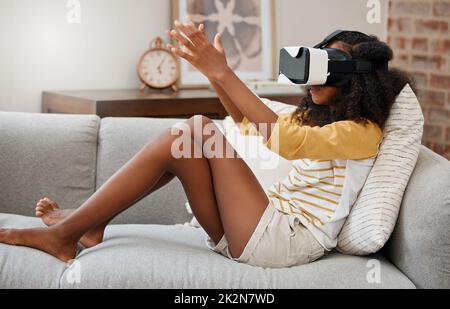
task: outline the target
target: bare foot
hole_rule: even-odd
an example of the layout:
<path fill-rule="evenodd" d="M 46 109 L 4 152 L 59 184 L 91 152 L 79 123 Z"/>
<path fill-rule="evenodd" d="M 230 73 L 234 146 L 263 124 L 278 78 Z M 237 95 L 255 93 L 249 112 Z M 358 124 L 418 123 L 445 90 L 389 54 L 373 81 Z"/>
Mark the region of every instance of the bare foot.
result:
<path fill-rule="evenodd" d="M 77 242 L 68 242 L 63 240 L 58 237 L 56 232 L 47 228 L 41 228 L 39 229 L 26 229 L 20 230 L 4 229 L 0 229 L 0 243 L 11 245 L 28 247 L 40 250 L 49 254 L 59 259 L 64 262 L 67 262 L 75 258 L 77 250 Z"/>
<path fill-rule="evenodd" d="M 75 211 L 74 209 L 66 210 L 61 210 L 57 203 L 48 198 L 45 198 L 40 200 L 37 204 L 36 209 L 36 216 L 42 219 L 42 220 L 48 227 L 55 225 L 69 216 Z M 99 244 L 103 241 L 105 226 L 101 226 L 93 229 L 84 235 L 80 240 L 80 242 L 84 247 L 89 248 L 93 247 Z"/>

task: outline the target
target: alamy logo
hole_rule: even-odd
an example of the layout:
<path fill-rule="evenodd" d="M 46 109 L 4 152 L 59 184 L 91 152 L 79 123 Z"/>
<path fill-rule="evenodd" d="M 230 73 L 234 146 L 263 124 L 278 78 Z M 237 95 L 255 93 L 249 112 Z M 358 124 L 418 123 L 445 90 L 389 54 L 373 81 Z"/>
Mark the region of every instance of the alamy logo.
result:
<path fill-rule="evenodd" d="M 381 4 L 380 0 L 368 0 L 367 5 L 367 7 L 369 10 L 367 14 L 367 22 L 370 24 L 377 24 L 381 23 Z"/>
<path fill-rule="evenodd" d="M 243 158 L 256 161 L 260 169 L 265 170 L 272 170 L 276 169 L 279 163 L 279 157 L 272 154 L 262 142 L 263 136 L 251 138 L 242 138 L 241 132 L 230 132 L 229 136 L 225 137 L 214 123 L 204 123 L 202 117 L 195 117 L 192 123 L 180 122 L 172 126 L 170 132 L 172 136 L 176 137 L 171 146 L 171 151 L 172 157 L 176 159 L 189 158 L 224 159 Z M 280 148 L 279 143 L 279 138 L 272 136 L 271 144 L 271 148 L 275 153 Z M 260 124 L 258 130 L 262 134 L 269 135 L 269 124 Z M 235 145 L 240 150 L 236 152 L 232 145 Z M 233 130 L 239 130 L 236 126 Z"/>
<path fill-rule="evenodd" d="M 369 270 L 366 277 L 368 283 L 371 284 L 381 284 L 381 265 L 380 261 L 374 259 L 367 261 L 367 268 L 369 268 Z"/>
<path fill-rule="evenodd" d="M 67 23 L 72 24 L 80 24 L 81 22 L 81 4 L 80 0 L 68 0 L 66 4 L 67 12 L 66 17 Z"/>

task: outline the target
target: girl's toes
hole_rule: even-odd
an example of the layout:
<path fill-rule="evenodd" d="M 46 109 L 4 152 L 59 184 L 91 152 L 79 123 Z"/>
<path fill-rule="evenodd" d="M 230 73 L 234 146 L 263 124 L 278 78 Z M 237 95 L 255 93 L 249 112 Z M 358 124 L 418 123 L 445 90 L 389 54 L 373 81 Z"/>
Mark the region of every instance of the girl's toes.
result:
<path fill-rule="evenodd" d="M 44 211 L 52 211 L 53 209 L 53 208 L 50 203 L 45 200 L 42 201 L 38 203 L 38 207 L 42 207 Z"/>
<path fill-rule="evenodd" d="M 46 201 L 47 201 L 52 209 L 53 210 L 59 209 L 59 207 L 57 203 L 52 200 L 48 198 L 43 199 Z"/>
<path fill-rule="evenodd" d="M 40 206 L 37 206 L 35 210 L 37 218 L 38 217 L 42 217 L 44 214 L 44 208 Z"/>
<path fill-rule="evenodd" d="M 39 211 L 43 213 L 45 211 L 45 207 L 42 203 L 38 203 L 35 209 L 37 210 L 35 211 Z"/>

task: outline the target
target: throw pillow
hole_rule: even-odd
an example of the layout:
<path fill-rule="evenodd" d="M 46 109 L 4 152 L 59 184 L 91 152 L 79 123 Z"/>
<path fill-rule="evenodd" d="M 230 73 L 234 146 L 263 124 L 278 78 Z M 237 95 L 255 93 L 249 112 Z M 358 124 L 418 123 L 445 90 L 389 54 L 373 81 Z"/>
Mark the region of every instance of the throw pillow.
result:
<path fill-rule="evenodd" d="M 338 250 L 343 253 L 354 255 L 368 255 L 377 252 L 385 245 L 394 229 L 398 217 L 403 196 L 410 178 L 417 162 L 420 150 L 424 124 L 424 117 L 418 100 L 410 86 L 406 85 L 397 98 L 393 106 L 384 131 L 384 139 L 380 147 L 380 151 L 372 169 L 342 229 L 338 239 Z"/>

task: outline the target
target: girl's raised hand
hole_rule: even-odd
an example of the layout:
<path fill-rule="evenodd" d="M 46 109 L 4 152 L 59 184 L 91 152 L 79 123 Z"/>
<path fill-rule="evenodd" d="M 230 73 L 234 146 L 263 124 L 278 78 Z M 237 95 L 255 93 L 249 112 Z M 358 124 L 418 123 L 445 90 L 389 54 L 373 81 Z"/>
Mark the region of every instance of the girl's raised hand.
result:
<path fill-rule="evenodd" d="M 220 34 L 215 35 L 214 46 L 209 42 L 204 32 L 204 24 L 200 24 L 198 28 L 193 24 L 192 17 L 188 16 L 188 22 L 183 24 L 176 19 L 174 23 L 177 29 L 178 30 L 167 30 L 166 33 L 170 38 L 178 42 L 178 47 L 168 44 L 168 46 L 174 54 L 175 54 L 189 62 L 210 80 L 219 81 L 230 69 L 227 62 L 225 53 L 221 39 Z"/>

